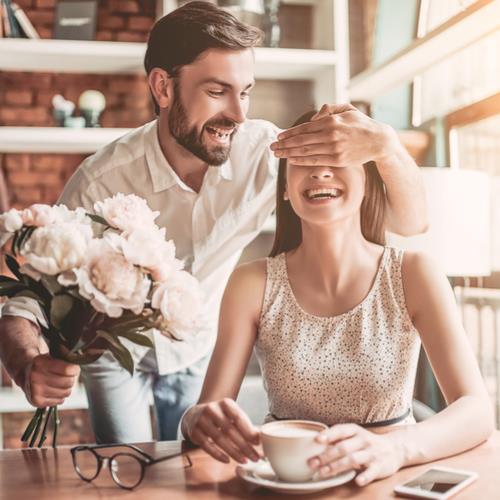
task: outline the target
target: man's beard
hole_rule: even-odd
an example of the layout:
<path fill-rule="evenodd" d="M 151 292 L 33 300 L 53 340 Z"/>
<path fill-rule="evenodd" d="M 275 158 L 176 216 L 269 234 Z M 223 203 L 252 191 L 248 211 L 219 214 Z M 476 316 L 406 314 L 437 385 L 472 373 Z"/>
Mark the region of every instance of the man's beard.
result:
<path fill-rule="evenodd" d="M 232 127 L 236 128 L 236 124 L 230 120 L 224 119 L 215 120 L 207 122 L 198 136 L 195 125 L 190 129 L 188 123 L 188 119 L 186 110 L 181 101 L 177 84 L 174 89 L 174 101 L 168 115 L 168 124 L 170 132 L 179 144 L 194 155 L 209 165 L 216 166 L 220 166 L 228 159 L 231 145 L 223 146 L 215 146 L 209 149 L 203 142 L 203 133 L 206 127 Z M 230 135 L 230 143 L 231 143 L 234 132 Z"/>

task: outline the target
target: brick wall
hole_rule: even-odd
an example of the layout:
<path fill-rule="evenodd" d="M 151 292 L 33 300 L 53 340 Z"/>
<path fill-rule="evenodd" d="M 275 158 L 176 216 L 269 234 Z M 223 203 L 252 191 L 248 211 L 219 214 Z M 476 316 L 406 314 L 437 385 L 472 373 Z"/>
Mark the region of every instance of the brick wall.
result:
<path fill-rule="evenodd" d="M 106 97 L 106 108 L 101 117 L 101 124 L 105 127 L 136 127 L 150 120 L 154 116 L 145 75 L 107 75 L 50 73 L 0 72 L 0 126 L 54 126 L 51 101 L 55 94 L 60 94 L 77 104 L 78 98 L 84 90 L 93 89 L 101 91 Z M 85 156 L 81 155 L 23 154 L 4 154 L 0 153 L 0 165 L 5 175 L 12 207 L 22 208 L 34 202 L 55 203 L 65 182 Z M 154 0 L 99 0 L 96 34 L 97 40 L 107 40 L 133 42 L 145 42 L 154 20 Z M 18 3 L 30 19 L 42 38 L 52 38 L 55 13 L 56 0 L 19 0 Z"/>
<path fill-rule="evenodd" d="M 111 75 L 9 72 L 0 72 L 0 126 L 54 126 L 51 101 L 54 94 L 62 94 L 65 98 L 77 103 L 79 95 L 86 89 L 100 90 L 106 96 L 106 108 L 101 117 L 102 127 L 137 127 L 154 117 L 145 75 Z M 21 209 L 33 203 L 55 203 L 65 183 L 86 155 L 60 154 L 3 154 L 0 150 L 0 166 L 5 176 L 11 205 Z M 99 0 L 96 39 L 144 43 L 154 21 L 154 0 Z M 87 411 L 77 410 L 61 411 L 62 424 L 58 440 L 62 444 L 90 442 L 94 440 Z M 56 0 L 16 0 L 32 22 L 42 38 L 52 38 Z M 21 446 L 19 438 L 33 413 L 3 414 L 4 448 L 16 448 Z"/>

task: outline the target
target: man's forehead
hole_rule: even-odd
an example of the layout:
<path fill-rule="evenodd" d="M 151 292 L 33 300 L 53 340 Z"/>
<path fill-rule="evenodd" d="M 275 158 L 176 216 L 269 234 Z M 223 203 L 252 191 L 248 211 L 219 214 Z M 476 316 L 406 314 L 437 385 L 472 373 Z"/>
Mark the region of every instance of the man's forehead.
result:
<path fill-rule="evenodd" d="M 181 72 L 193 79 L 193 83 L 199 84 L 208 83 L 224 83 L 229 86 L 246 87 L 254 84 L 254 56 L 251 49 L 238 50 L 216 49 L 208 49 L 201 54 L 196 60 L 182 68 Z"/>

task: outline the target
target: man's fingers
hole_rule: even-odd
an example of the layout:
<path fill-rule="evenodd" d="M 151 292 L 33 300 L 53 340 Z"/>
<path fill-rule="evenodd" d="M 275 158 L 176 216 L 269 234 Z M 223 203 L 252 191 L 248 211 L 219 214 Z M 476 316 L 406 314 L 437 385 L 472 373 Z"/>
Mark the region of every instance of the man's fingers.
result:
<path fill-rule="evenodd" d="M 60 405 L 64 403 L 64 398 L 48 398 L 42 395 L 32 395 L 29 401 L 32 405 L 38 408 L 41 408 Z"/>
<path fill-rule="evenodd" d="M 80 367 L 77 365 L 68 363 L 62 360 L 55 359 L 47 355 L 41 355 L 34 358 L 32 366 L 32 370 L 41 371 L 52 374 L 61 376 L 72 377 L 77 377 L 80 373 Z"/>
<path fill-rule="evenodd" d="M 325 143 L 314 143 L 312 144 L 306 144 L 302 146 L 293 147 L 276 150 L 274 153 L 276 157 L 284 157 L 288 158 L 293 157 L 302 157 L 322 155 L 329 155 L 340 152 L 339 144 Z"/>
<path fill-rule="evenodd" d="M 277 149 L 281 147 L 288 147 L 288 143 L 286 141 L 297 136 L 307 134 L 315 135 L 324 130 L 327 124 L 331 125 L 333 121 L 331 115 L 327 116 L 312 122 L 307 122 L 296 126 L 286 130 L 278 134 L 278 140 L 270 145 L 272 150 Z"/>
<path fill-rule="evenodd" d="M 325 155 L 320 155 L 300 157 L 292 157 L 288 158 L 289 163 L 293 165 L 304 166 L 317 166 L 332 167 L 343 168 L 347 166 L 343 157 L 341 153 L 337 154 Z"/>
<path fill-rule="evenodd" d="M 45 386 L 41 385 L 31 385 L 31 393 L 32 397 L 36 397 L 36 396 L 45 398 L 64 399 L 68 397 L 71 393 L 71 389 L 59 389 Z"/>
<path fill-rule="evenodd" d="M 42 373 L 32 371 L 30 376 L 31 378 L 31 386 L 37 385 L 41 385 L 58 389 L 72 389 L 77 381 L 76 377 L 67 377 L 61 376 L 57 377 L 53 376 L 48 376 Z"/>
<path fill-rule="evenodd" d="M 358 110 L 354 106 L 348 103 L 341 104 L 334 104 L 332 105 L 324 104 L 321 108 L 310 120 L 315 120 L 332 114 L 336 114 L 341 113 L 347 111 L 353 111 Z"/>
<path fill-rule="evenodd" d="M 78 365 L 67 363 L 61 360 L 52 360 L 57 362 L 55 363 L 51 362 L 47 367 L 48 372 L 53 373 L 51 374 L 69 377 L 75 377 L 79 376 L 80 372 L 80 368 Z"/>

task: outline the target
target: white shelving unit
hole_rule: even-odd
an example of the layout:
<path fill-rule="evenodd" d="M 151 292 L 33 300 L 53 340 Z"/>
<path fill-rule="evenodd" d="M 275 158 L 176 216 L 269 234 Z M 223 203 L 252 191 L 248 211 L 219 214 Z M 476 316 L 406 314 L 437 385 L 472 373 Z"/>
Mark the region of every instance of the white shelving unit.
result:
<path fill-rule="evenodd" d="M 51 127 L 0 127 L 0 152 L 9 153 L 92 153 L 103 146 L 126 134 L 130 129 L 124 128 L 73 128 Z"/>
<path fill-rule="evenodd" d="M 141 43 L 59 40 L 0 39 L 0 68 L 4 70 L 27 71 L 40 71 L 68 73 L 123 74 L 144 74 L 143 60 L 147 44 Z M 338 62 L 334 50 L 256 48 L 255 78 L 266 79 L 297 80 L 319 80 L 326 70 L 330 69 Z"/>
<path fill-rule="evenodd" d="M 314 9 L 313 49 L 256 48 L 255 75 L 257 79 L 269 79 L 313 82 L 315 102 L 318 107 L 324 103 L 346 102 L 347 98 L 347 87 L 349 80 L 348 35 L 348 0 L 283 0 L 291 4 L 311 5 Z M 139 43 L 60 40 L 0 39 L 0 71 L 16 71 L 107 74 L 130 74 L 143 73 L 143 58 L 147 44 Z M 0 153 L 91 153 L 128 132 L 129 129 L 110 128 L 90 129 L 75 129 L 52 127 L 0 127 Z M 177 4 L 171 0 L 159 2 L 160 14 L 170 10 Z M 270 220 L 266 230 L 274 229 L 274 223 Z"/>
<path fill-rule="evenodd" d="M 403 83 L 408 82 L 429 68 L 478 40 L 485 37 L 499 29 L 500 9 L 500 0 L 479 0 L 474 3 L 423 37 L 415 40 L 406 48 L 379 66 L 367 69 L 354 77 L 349 84 L 349 93 L 352 100 L 372 101 L 379 96 Z"/>

